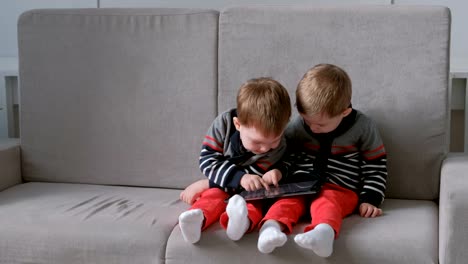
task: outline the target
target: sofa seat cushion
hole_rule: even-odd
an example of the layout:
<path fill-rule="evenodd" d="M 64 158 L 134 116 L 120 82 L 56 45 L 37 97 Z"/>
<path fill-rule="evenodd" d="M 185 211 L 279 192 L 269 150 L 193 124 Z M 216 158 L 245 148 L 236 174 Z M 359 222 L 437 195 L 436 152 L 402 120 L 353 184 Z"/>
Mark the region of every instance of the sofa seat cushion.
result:
<path fill-rule="evenodd" d="M 311 251 L 298 247 L 294 241 L 294 235 L 302 232 L 307 223 L 304 221 L 295 227 L 293 234 L 288 236 L 288 240 L 284 247 L 277 249 L 271 254 L 264 255 L 257 250 L 258 232 L 245 235 L 240 241 L 234 242 L 228 239 L 223 229 L 218 225 L 214 225 L 202 233 L 202 237 L 199 243 L 193 245 L 184 242 L 179 228 L 175 228 L 169 239 L 167 247 L 167 264 L 184 263 L 267 263 L 271 264 L 290 263 L 382 263 L 438 263 L 438 207 L 434 202 L 428 201 L 406 200 L 395 200 L 389 199 L 383 204 L 384 216 L 372 219 L 366 219 L 356 215 L 352 215 L 344 220 L 340 237 L 335 241 L 334 252 L 331 257 L 324 259 L 317 256 Z"/>
<path fill-rule="evenodd" d="M 164 263 L 164 259 L 167 240 L 177 222 L 178 215 L 188 207 L 178 199 L 179 190 L 75 184 L 39 183 L 35 182 L 17 185 L 0 193 L 0 263 L 69 263 Z"/>

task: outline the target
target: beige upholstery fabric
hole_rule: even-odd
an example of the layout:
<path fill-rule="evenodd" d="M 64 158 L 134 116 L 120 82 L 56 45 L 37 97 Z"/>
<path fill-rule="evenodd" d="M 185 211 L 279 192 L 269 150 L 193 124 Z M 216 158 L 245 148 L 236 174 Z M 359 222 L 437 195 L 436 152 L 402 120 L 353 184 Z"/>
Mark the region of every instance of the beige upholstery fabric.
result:
<path fill-rule="evenodd" d="M 78 184 L 43 183 L 28 183 L 15 186 L 0 193 L 0 263 L 72 264 L 77 263 L 142 263 L 164 263 L 166 242 L 177 222 L 177 216 L 187 207 L 178 198 L 179 191 L 165 189 L 121 187 Z"/>
<path fill-rule="evenodd" d="M 203 137 L 216 113 L 216 74 L 218 13 L 214 11 L 194 9 L 90 9 L 86 10 L 57 10 L 33 11 L 23 14 L 19 21 L 19 37 L 21 93 L 21 132 L 24 178 L 33 181 L 72 182 L 180 188 L 201 177 L 197 161 Z"/>
<path fill-rule="evenodd" d="M 271 254 L 261 254 L 257 249 L 258 232 L 254 232 L 245 236 L 238 242 L 231 241 L 219 225 L 215 225 L 204 232 L 199 243 L 195 245 L 184 243 L 179 229 L 175 228 L 169 239 L 166 256 L 166 264 L 193 263 L 267 263 L 275 264 L 288 263 L 358 263 L 367 264 L 384 263 L 388 264 L 401 263 L 438 263 L 438 237 L 437 228 L 438 222 L 437 207 L 435 203 L 426 201 L 396 200 L 390 199 L 385 202 L 383 208 L 385 215 L 374 219 L 364 219 L 356 215 L 345 219 L 340 236 L 335 242 L 333 255 L 325 259 L 319 257 L 312 252 L 299 247 L 294 241 L 294 235 L 303 231 L 306 221 L 295 227 L 293 234 L 289 235 L 285 246 L 276 250 Z"/>
<path fill-rule="evenodd" d="M 15 139 L 5 139 L 0 141 L 0 191 L 14 185 L 21 183 L 20 150 L 19 144 L 19 140 Z"/>
<path fill-rule="evenodd" d="M 438 197 L 440 165 L 448 150 L 448 85 L 450 13 L 448 9 L 440 7 L 425 7 L 360 5 L 327 7 L 304 6 L 296 7 L 243 7 L 226 9 L 220 15 L 219 74 L 219 110 L 234 105 L 235 94 L 242 80 L 260 76 L 270 76 L 282 82 L 294 97 L 297 84 L 304 73 L 317 63 L 332 63 L 340 66 L 348 72 L 353 84 L 352 106 L 371 116 L 378 125 L 388 153 L 388 198 L 434 199 Z"/>

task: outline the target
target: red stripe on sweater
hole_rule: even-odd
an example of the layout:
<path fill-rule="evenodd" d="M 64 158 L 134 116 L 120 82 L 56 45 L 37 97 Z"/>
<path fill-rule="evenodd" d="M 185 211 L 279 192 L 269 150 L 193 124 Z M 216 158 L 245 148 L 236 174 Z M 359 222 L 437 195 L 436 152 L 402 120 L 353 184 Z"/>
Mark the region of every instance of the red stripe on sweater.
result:
<path fill-rule="evenodd" d="M 380 146 L 373 150 L 371 150 L 364 152 L 364 155 L 370 154 L 371 153 L 376 152 L 384 148 L 384 145 L 383 144 L 381 145 Z"/>
<path fill-rule="evenodd" d="M 258 164 L 256 165 L 264 171 L 268 170 L 267 169 L 267 168 L 262 165 L 263 164 L 257 163 Z"/>
<path fill-rule="evenodd" d="M 318 150 L 319 148 L 319 146 L 318 145 L 314 145 L 309 143 L 306 143 L 305 146 L 306 148 L 311 149 Z"/>
<path fill-rule="evenodd" d="M 345 149 L 356 149 L 356 146 L 355 145 L 351 145 L 349 146 L 332 146 L 332 148 Z"/>
<path fill-rule="evenodd" d="M 265 171 L 270 167 L 271 167 L 272 163 L 266 160 L 258 160 L 260 161 L 256 161 L 258 162 L 256 163 L 258 167 L 259 167 Z M 265 165 L 267 166 L 264 166 Z"/>
<path fill-rule="evenodd" d="M 352 145 L 348 146 L 332 146 L 332 154 L 336 155 L 337 154 L 341 154 L 354 152 L 358 150 L 356 146 L 355 145 Z"/>
<path fill-rule="evenodd" d="M 207 142 L 203 142 L 203 145 L 209 147 L 214 150 L 222 153 L 223 151 L 223 150 L 215 146 L 214 146 L 211 144 Z"/>
<path fill-rule="evenodd" d="M 207 135 L 206 134 L 205 138 L 212 141 L 213 142 L 220 148 L 222 149 L 223 148 L 223 144 L 222 144 L 213 138 Z"/>
<path fill-rule="evenodd" d="M 377 154 L 373 156 L 366 156 L 367 159 L 370 160 L 376 159 L 381 157 L 387 154 L 385 153 L 387 152 L 383 152 L 378 154 Z"/>

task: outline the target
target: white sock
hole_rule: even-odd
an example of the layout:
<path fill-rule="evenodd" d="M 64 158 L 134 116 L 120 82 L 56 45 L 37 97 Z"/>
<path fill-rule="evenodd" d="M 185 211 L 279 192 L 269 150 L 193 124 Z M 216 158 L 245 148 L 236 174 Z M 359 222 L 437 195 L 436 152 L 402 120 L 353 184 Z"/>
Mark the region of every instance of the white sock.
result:
<path fill-rule="evenodd" d="M 246 232 L 250 226 L 250 221 L 248 217 L 247 205 L 244 199 L 239 195 L 235 195 L 230 198 L 226 210 L 227 214 L 229 218 L 226 232 L 228 237 L 232 240 L 236 241 L 242 238 L 242 237 Z"/>
<path fill-rule="evenodd" d="M 332 254 L 333 250 L 333 246 L 335 233 L 333 229 L 330 225 L 322 223 L 322 224 L 317 225 L 314 229 L 309 231 L 305 233 L 296 235 L 294 241 L 300 246 L 314 251 L 314 253 L 321 257 L 328 257 Z"/>
<path fill-rule="evenodd" d="M 179 217 L 179 224 L 183 237 L 185 241 L 193 244 L 199 241 L 201 236 L 201 232 L 202 226 L 204 219 L 204 215 L 202 209 L 193 209 L 183 212 Z"/>
<path fill-rule="evenodd" d="M 283 246 L 287 242 L 287 238 L 286 234 L 281 231 L 281 226 L 277 221 L 273 220 L 267 220 L 263 225 L 260 230 L 260 232 L 257 246 L 259 251 L 266 254 L 273 252 L 275 248 Z"/>

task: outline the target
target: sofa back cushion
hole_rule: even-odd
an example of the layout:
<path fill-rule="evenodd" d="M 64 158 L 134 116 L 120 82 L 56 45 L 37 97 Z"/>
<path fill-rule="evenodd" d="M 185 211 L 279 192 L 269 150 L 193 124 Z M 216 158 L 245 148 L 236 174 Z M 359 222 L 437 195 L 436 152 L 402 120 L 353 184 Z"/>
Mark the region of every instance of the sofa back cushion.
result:
<path fill-rule="evenodd" d="M 294 102 L 296 85 L 307 70 L 318 63 L 330 63 L 338 65 L 347 71 L 353 81 L 353 107 L 366 113 L 376 121 L 386 146 L 388 157 L 387 197 L 397 198 L 435 199 L 438 195 L 440 164 L 448 149 L 448 84 L 450 13 L 447 8 L 441 7 L 360 5 L 333 7 L 237 7 L 226 9 L 220 14 L 219 59 L 219 92 L 218 107 L 220 111 L 235 105 L 235 96 L 238 88 L 242 82 L 253 77 L 270 76 L 283 83 L 288 89 Z"/>
<path fill-rule="evenodd" d="M 59 9 L 55 10 L 33 10 L 21 15 L 19 22 L 19 44 L 21 107 L 21 141 L 23 176 L 28 181 L 69 182 L 181 188 L 202 176 L 198 167 L 198 158 L 203 136 L 216 114 L 218 11 L 191 9 Z"/>

